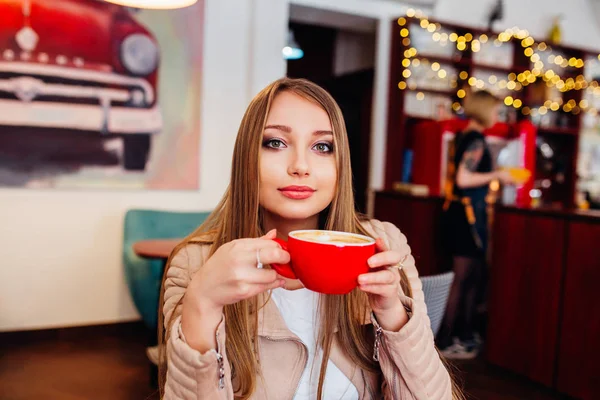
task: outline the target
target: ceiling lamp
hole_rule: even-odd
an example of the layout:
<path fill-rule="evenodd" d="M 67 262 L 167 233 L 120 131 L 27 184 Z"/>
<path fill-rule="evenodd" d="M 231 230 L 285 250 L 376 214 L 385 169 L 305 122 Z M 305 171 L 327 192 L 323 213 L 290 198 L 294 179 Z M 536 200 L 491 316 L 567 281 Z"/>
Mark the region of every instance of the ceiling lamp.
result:
<path fill-rule="evenodd" d="M 196 3 L 199 0 L 105 0 L 105 1 L 123 6 L 135 8 L 152 9 L 171 9 L 182 8 L 190 6 Z"/>
<path fill-rule="evenodd" d="M 298 44 L 295 39 L 293 32 L 289 29 L 288 34 L 287 45 L 282 49 L 282 53 L 285 60 L 294 60 L 301 59 L 304 55 L 303 51 Z"/>

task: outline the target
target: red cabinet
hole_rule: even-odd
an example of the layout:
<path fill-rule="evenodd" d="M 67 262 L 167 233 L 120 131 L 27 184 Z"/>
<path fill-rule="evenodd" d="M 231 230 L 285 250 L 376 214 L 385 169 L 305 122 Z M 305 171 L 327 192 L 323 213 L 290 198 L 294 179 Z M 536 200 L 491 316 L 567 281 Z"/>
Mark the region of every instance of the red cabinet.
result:
<path fill-rule="evenodd" d="M 574 222 L 569 225 L 568 236 L 568 245 L 566 253 L 566 263 L 568 269 L 564 279 L 564 287 L 562 317 L 560 328 L 560 344 L 558 358 L 557 387 L 560 391 L 579 398 L 588 399 L 600 399 L 600 367 L 598 363 L 600 359 L 600 297 L 599 293 L 600 277 L 600 223 L 594 224 L 579 222 Z"/>
<path fill-rule="evenodd" d="M 589 400 L 600 398 L 600 301 L 597 288 L 600 283 L 600 214 L 591 212 L 526 210 L 499 207 L 494 232 L 492 265 L 490 285 L 488 337 L 486 347 L 488 361 L 574 397 Z"/>
<path fill-rule="evenodd" d="M 487 344 L 487 359 L 492 363 L 526 376 L 547 386 L 552 386 L 557 347 L 562 274 L 562 266 L 564 259 L 565 220 L 519 213 L 498 211 L 495 223 L 490 280 L 489 317 Z"/>

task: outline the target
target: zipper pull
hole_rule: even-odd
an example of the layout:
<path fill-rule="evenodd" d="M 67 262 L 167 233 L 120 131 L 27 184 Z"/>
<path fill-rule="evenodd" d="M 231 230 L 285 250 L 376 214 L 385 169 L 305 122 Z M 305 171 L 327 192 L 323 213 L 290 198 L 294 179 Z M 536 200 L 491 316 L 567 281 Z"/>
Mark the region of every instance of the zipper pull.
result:
<path fill-rule="evenodd" d="M 219 389 L 224 389 L 225 387 L 225 372 L 223 360 L 223 356 L 219 353 L 216 353 L 219 370 Z"/>
<path fill-rule="evenodd" d="M 224 362 L 223 357 L 221 353 L 221 349 L 219 343 L 219 333 L 217 330 L 216 335 L 217 349 L 216 353 L 217 361 L 219 369 L 219 389 L 221 390 L 225 388 L 225 373 Z"/>
<path fill-rule="evenodd" d="M 381 337 L 383 333 L 383 329 L 379 326 L 377 326 L 375 334 L 374 352 L 373 356 L 373 360 L 377 362 L 379 362 L 379 352 L 381 341 Z"/>

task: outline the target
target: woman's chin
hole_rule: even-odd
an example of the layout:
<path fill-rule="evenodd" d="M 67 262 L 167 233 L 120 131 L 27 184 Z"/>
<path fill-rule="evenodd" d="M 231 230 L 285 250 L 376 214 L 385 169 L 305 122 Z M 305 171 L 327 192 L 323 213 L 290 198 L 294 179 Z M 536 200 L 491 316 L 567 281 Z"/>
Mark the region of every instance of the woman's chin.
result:
<path fill-rule="evenodd" d="M 288 206 L 280 207 L 272 212 L 277 215 L 281 218 L 287 220 L 303 220 L 308 219 L 320 213 L 322 210 L 317 207 L 306 205 L 297 204 L 293 204 Z"/>

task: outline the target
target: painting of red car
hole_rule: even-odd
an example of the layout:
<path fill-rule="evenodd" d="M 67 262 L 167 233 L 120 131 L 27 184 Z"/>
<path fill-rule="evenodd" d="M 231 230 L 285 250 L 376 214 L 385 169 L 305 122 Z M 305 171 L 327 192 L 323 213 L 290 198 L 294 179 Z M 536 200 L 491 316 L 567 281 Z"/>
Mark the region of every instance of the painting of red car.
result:
<path fill-rule="evenodd" d="M 121 167 L 127 171 L 143 171 L 146 167 L 150 152 L 152 136 L 163 132 L 163 121 L 157 95 L 157 86 L 160 57 L 159 47 L 153 34 L 135 19 L 135 11 L 99 0 L 0 0 L 0 128 L 9 132 L 11 128 L 33 130 L 38 134 L 46 132 L 49 137 L 56 129 L 65 130 L 74 135 L 99 139 L 120 138 L 122 142 Z"/>

